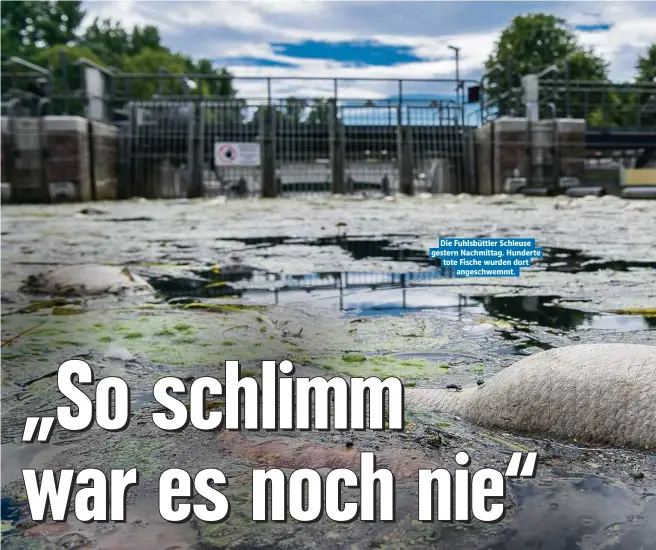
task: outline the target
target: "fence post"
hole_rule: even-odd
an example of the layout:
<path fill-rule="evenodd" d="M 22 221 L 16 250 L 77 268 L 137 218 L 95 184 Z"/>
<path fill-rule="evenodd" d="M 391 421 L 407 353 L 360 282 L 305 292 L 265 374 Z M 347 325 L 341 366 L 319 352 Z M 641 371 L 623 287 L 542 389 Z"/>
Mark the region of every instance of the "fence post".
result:
<path fill-rule="evenodd" d="M 200 111 L 202 106 L 195 102 L 190 105 L 192 105 L 192 111 L 190 121 L 190 144 L 189 159 L 190 165 L 189 170 L 191 179 L 187 194 L 187 198 L 199 198 L 203 196 L 202 156 L 199 155 L 199 146 L 201 142 L 201 132 L 204 132 Z"/>
<path fill-rule="evenodd" d="M 344 152 L 344 130 L 338 115 L 336 100 L 329 103 L 329 118 L 328 122 L 329 128 L 329 132 L 332 182 L 331 188 L 332 194 L 344 194 L 346 191 L 345 179 Z"/>
<path fill-rule="evenodd" d="M 497 146 L 496 139 L 496 124 L 494 120 L 489 123 L 490 131 L 490 141 L 489 139 L 490 147 L 490 163 L 489 194 L 494 194 L 496 187 L 496 168 L 497 164 L 496 159 Z"/>
<path fill-rule="evenodd" d="M 16 196 L 16 161 L 18 154 L 18 148 L 16 142 L 16 131 L 15 118 L 20 107 L 20 103 L 19 99 L 15 98 L 9 102 L 7 109 L 7 135 L 2 137 L 2 154 L 5 161 L 4 166 L 5 172 L 2 176 L 3 181 L 7 181 L 11 185 L 10 196 L 10 201 L 14 201 Z"/>
<path fill-rule="evenodd" d="M 277 194 L 275 156 L 276 152 L 275 141 L 276 128 L 274 127 L 275 121 L 271 108 L 267 107 L 259 110 L 259 130 L 261 153 L 261 196 L 264 198 L 275 198 Z"/>
<path fill-rule="evenodd" d="M 52 198 L 50 192 L 50 186 L 48 164 L 49 155 L 48 142 L 48 130 L 45 119 L 45 108 L 50 102 L 49 98 L 41 98 L 38 103 L 36 111 L 39 146 L 40 177 L 44 201 L 48 203 L 52 202 Z"/>
<path fill-rule="evenodd" d="M 414 179 L 413 174 L 414 162 L 412 132 L 412 127 L 410 124 L 410 113 L 408 112 L 408 125 L 403 125 L 402 111 L 400 106 L 399 109 L 398 123 L 399 121 L 398 133 L 400 142 L 399 145 L 400 156 L 399 163 L 399 177 L 400 187 L 399 191 L 403 194 L 408 195 L 414 195 Z"/>

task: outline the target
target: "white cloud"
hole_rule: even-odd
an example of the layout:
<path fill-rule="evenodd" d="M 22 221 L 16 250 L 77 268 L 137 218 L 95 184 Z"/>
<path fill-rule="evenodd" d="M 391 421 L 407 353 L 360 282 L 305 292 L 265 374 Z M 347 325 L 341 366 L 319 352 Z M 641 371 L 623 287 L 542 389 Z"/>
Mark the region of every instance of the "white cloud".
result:
<path fill-rule="evenodd" d="M 531 11 L 530 2 L 467 3 L 463 2 L 329 2 L 301 0 L 181 2 L 153 2 L 118 0 L 84 3 L 90 16 L 109 17 L 122 20 L 126 26 L 152 24 L 159 26 L 165 45 L 194 56 L 215 59 L 257 58 L 275 62 L 297 64 L 297 68 L 277 67 L 259 67 L 229 62 L 230 71 L 239 76 L 297 77 L 303 75 L 322 77 L 327 81 L 276 82 L 274 88 L 299 95 L 324 95 L 332 89 L 331 79 L 336 77 L 393 79 L 434 78 L 453 79 L 456 65 L 449 44 L 460 47 L 461 77 L 478 76 L 502 29 L 514 15 Z M 577 32 L 582 44 L 592 47 L 611 63 L 611 78 L 624 80 L 632 77 L 637 56 L 656 40 L 656 2 L 554 2 L 548 11 L 565 17 L 572 24 L 608 23 L 613 27 L 607 32 Z M 323 59 L 303 59 L 279 54 L 271 45 L 277 42 L 298 43 L 308 40 L 331 42 L 373 40 L 387 46 L 406 47 L 423 61 L 387 66 L 354 67 Z M 382 94 L 396 93 L 394 83 L 360 81 L 339 83 L 345 94 L 378 97 Z M 244 97 L 262 90 L 263 83 L 240 81 L 239 87 Z M 545 11 L 543 1 L 536 10 Z"/>

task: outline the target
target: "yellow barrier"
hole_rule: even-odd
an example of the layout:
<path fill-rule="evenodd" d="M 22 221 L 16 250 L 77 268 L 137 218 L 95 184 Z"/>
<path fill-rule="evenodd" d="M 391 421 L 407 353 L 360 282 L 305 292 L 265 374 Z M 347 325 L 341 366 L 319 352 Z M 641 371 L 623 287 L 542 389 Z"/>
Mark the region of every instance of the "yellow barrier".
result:
<path fill-rule="evenodd" d="M 647 186 L 656 185 L 656 169 L 652 168 L 646 168 L 642 169 L 626 169 L 625 174 L 625 186 Z"/>

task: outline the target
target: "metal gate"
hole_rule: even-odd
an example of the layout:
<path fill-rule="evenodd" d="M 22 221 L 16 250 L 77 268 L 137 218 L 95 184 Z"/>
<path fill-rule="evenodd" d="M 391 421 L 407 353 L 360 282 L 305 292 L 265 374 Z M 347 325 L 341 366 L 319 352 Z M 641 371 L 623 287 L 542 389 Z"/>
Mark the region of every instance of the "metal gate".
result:
<path fill-rule="evenodd" d="M 126 120 L 120 123 L 119 155 L 120 197 L 168 198 L 225 194 L 239 196 L 275 196 L 303 193 L 339 193 L 372 192 L 385 194 L 426 192 L 433 193 L 471 192 L 474 185 L 472 131 L 462 125 L 462 107 L 455 103 L 410 105 L 389 102 L 327 103 L 325 112 L 314 121 L 285 115 L 284 108 L 266 101 L 250 103 L 240 99 L 159 99 L 128 103 Z"/>
<path fill-rule="evenodd" d="M 243 100 L 236 99 L 203 101 L 199 105 L 200 111 L 199 116 L 201 148 L 200 167 L 203 196 L 215 196 L 221 194 L 237 196 L 259 196 L 261 192 L 262 159 L 260 139 L 262 131 L 262 109 L 254 105 L 246 105 Z"/>
<path fill-rule="evenodd" d="M 374 190 L 388 195 L 400 191 L 400 144 L 398 128 L 399 120 L 399 108 L 390 104 L 377 105 L 368 100 L 359 105 L 344 105 L 339 108 L 338 125 L 342 138 L 340 142 L 344 163 L 345 188 L 348 193 Z"/>
<path fill-rule="evenodd" d="M 431 193 L 454 193 L 469 192 L 473 177 L 470 170 L 473 165 L 472 153 L 468 145 L 468 139 L 472 138 L 469 129 L 463 126 L 463 107 L 452 101 L 437 101 L 429 105 L 414 106 L 409 104 L 406 108 L 405 122 L 411 130 L 412 143 L 409 148 L 412 158 L 414 190 L 418 192 Z"/>
<path fill-rule="evenodd" d="M 125 108 L 126 120 L 119 122 L 119 198 L 140 197 L 152 199 L 161 198 L 176 198 L 186 196 L 189 188 L 194 161 L 194 147 L 195 107 L 193 103 L 188 101 L 167 99 L 163 100 L 140 101 L 128 103 Z"/>

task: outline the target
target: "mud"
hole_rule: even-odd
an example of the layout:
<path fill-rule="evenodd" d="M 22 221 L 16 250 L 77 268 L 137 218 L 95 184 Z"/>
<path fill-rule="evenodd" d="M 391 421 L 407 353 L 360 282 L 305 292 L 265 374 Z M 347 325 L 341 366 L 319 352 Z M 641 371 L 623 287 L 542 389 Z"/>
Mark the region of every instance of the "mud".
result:
<path fill-rule="evenodd" d="M 201 375 L 224 379 L 223 361 L 241 359 L 243 374 L 257 377 L 262 359 L 291 359 L 299 376 L 399 376 L 408 387 L 467 386 L 485 380 L 525 355 L 574 343 L 615 342 L 656 344 L 656 203 L 644 201 L 627 202 L 611 197 L 597 199 L 485 198 L 444 196 L 387 201 L 321 197 L 270 201 L 181 201 L 105 203 L 86 208 L 76 205 L 2 207 L 2 544 L 7 548 L 189 549 L 194 548 L 434 548 L 491 549 L 648 548 L 656 533 L 656 459 L 655 454 L 551 442 L 485 430 L 448 415 L 407 410 L 404 432 L 205 433 L 190 429 L 174 434 L 159 431 L 149 417 L 162 407 L 152 398 L 151 386 L 162 376 L 179 376 L 188 384 Z M 324 474 L 333 467 L 358 467 L 359 451 L 371 451 L 396 474 L 397 522 L 336 524 L 325 519 L 313 524 L 251 522 L 251 471 L 254 467 L 315 468 Z M 535 480 L 510 481 L 504 521 L 496 524 L 418 523 L 416 473 L 420 467 L 455 469 L 454 455 L 462 449 L 472 456 L 472 470 L 490 466 L 504 470 L 512 451 L 537 450 L 541 458 Z M 127 524 L 80 524 L 71 513 L 65 525 L 35 525 L 30 520 L 19 470 L 26 468 L 139 468 L 141 484 L 129 493 Z M 21 445 L 20 439 L 26 415 L 53 413 L 64 401 L 54 385 L 57 366 L 73 356 L 85 359 L 99 378 L 121 375 L 132 388 L 132 421 L 126 432 L 69 434 L 56 428 L 50 444 Z M 517 279 L 455 279 L 426 256 L 438 237 L 535 237 L 547 255 Z M 162 470 L 180 466 L 192 473 L 211 466 L 222 470 L 229 479 L 230 520 L 220 524 L 166 524 L 157 514 L 157 480 Z M 145 279 L 156 291 L 148 295 L 37 296 L 21 288 L 27 279 L 55 267 L 84 263 L 111 264 Z"/>

